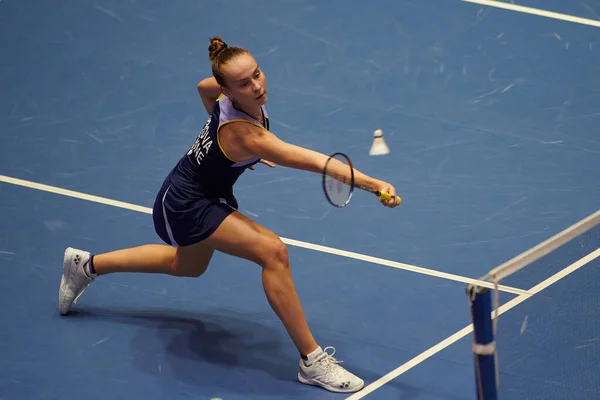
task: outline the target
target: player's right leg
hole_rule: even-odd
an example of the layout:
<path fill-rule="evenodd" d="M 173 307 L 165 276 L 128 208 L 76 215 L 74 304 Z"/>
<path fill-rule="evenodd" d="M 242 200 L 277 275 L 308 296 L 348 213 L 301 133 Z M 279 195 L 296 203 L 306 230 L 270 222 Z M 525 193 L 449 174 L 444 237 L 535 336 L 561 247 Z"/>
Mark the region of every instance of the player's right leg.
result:
<path fill-rule="evenodd" d="M 327 352 L 329 348 L 321 349 L 313 337 L 306 320 L 293 280 L 286 246 L 276 234 L 236 211 L 229 215 L 206 241 L 210 247 L 227 254 L 249 260 L 262 267 L 262 282 L 265 293 L 271 307 L 282 322 L 302 357 L 299 361 L 298 379 L 303 383 L 322 387 L 330 391 L 339 392 L 354 392 L 360 390 L 364 385 L 363 381 L 340 366 L 332 353 Z"/>

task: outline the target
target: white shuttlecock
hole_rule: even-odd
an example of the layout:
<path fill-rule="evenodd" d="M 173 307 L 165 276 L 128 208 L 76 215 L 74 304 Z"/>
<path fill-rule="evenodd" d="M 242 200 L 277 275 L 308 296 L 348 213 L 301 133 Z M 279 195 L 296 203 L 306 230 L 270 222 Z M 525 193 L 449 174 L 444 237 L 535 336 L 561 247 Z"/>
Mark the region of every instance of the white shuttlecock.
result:
<path fill-rule="evenodd" d="M 383 133 L 381 129 L 374 130 L 374 140 L 368 155 L 374 156 L 372 155 L 384 155 L 389 153 L 390 151 L 383 137 Z"/>

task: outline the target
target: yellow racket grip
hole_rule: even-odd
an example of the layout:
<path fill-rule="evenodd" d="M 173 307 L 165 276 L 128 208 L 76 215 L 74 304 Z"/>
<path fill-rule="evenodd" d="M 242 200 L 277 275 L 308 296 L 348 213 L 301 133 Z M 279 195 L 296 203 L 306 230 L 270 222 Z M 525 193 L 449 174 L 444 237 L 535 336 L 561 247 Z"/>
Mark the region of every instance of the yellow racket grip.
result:
<path fill-rule="evenodd" d="M 375 194 L 379 197 L 380 200 L 385 200 L 387 201 L 392 199 L 392 197 L 389 193 L 377 191 Z M 401 203 L 401 199 L 398 195 L 395 196 L 397 204 L 399 204 Z"/>

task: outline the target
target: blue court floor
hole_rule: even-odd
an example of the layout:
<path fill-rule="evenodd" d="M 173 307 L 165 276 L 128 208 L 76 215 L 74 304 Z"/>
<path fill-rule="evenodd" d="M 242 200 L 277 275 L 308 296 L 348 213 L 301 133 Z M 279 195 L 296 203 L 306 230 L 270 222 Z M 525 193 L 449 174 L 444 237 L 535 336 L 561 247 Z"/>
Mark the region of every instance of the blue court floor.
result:
<path fill-rule="evenodd" d="M 49 399 L 395 399 L 476 399 L 471 337 L 467 332 L 428 357 L 422 354 L 471 324 L 465 284 L 600 209 L 600 28 L 457 0 L 347 2 L 303 0 L 269 1 L 128 1 L 62 2 L 1 0 L 0 5 L 0 385 L 0 400 Z M 198 279 L 136 274 L 115 274 L 99 278 L 80 299 L 69 316 L 59 316 L 57 305 L 64 249 L 70 245 L 96 253 L 161 241 L 155 234 L 149 209 L 166 174 L 194 141 L 207 116 L 195 88 L 198 81 L 211 74 L 207 38 L 217 35 L 252 52 L 268 77 L 270 127 L 281 139 L 328 154 L 343 150 L 359 170 L 394 184 L 404 203 L 394 210 L 382 207 L 370 194 L 356 193 L 348 208 L 334 209 L 324 198 L 319 175 L 261 165 L 243 175 L 235 189 L 241 212 L 280 235 L 288 244 L 295 282 L 313 333 L 322 347 L 333 346 L 342 365 L 364 378 L 367 388 L 353 397 L 299 384 L 296 378 L 298 354 L 264 297 L 259 266 L 217 253 L 207 273 Z M 600 260 L 593 257 L 577 270 L 500 316 L 498 334 L 502 399 L 600 399 L 600 347 L 597 311 L 600 300 Z M 600 228 L 595 228 L 502 282 L 502 305 L 600 248 Z M 599 20 L 600 3 L 528 0 L 518 4 Z M 382 129 L 391 154 L 375 158 L 367 155 L 376 129 Z M 394 370 L 393 379 L 382 383 L 381 378 Z"/>

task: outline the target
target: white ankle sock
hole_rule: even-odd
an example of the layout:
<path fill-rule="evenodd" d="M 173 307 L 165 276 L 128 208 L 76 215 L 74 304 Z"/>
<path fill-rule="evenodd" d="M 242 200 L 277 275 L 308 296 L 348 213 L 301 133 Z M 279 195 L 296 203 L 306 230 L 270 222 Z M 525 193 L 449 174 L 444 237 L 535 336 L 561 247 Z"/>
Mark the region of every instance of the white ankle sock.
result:
<path fill-rule="evenodd" d="M 90 278 L 94 278 L 94 280 L 97 276 L 97 274 L 91 272 L 90 263 L 90 261 L 88 261 L 83 267 L 84 273 Z"/>
<path fill-rule="evenodd" d="M 320 346 L 312 352 L 305 357 L 307 358 L 302 357 L 303 361 L 306 366 L 310 366 L 323 352 L 322 348 Z"/>

